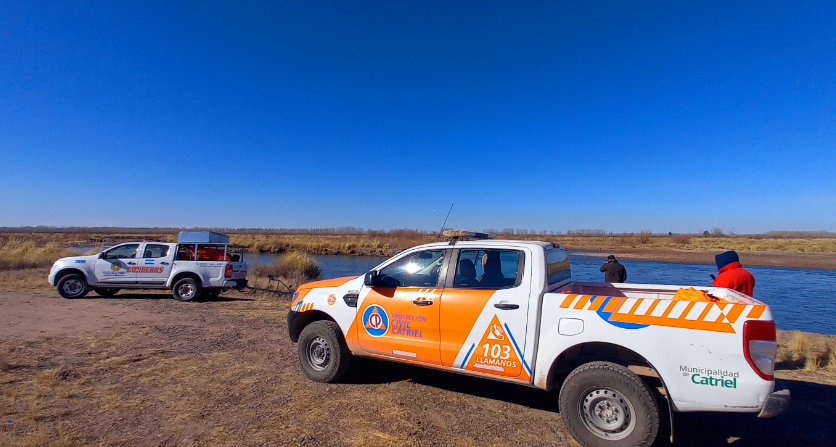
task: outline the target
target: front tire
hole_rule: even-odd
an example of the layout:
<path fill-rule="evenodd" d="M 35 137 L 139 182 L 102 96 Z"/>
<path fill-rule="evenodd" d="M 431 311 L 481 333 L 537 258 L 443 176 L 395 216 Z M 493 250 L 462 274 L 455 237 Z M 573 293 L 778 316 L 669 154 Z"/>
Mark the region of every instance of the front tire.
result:
<path fill-rule="evenodd" d="M 85 277 L 79 274 L 69 274 L 62 277 L 58 282 L 56 286 L 59 294 L 61 296 L 68 299 L 79 298 L 84 297 L 88 292 L 88 287 Z"/>
<path fill-rule="evenodd" d="M 346 345 L 339 327 L 334 321 L 320 320 L 306 326 L 301 332 L 297 346 L 297 351 L 300 364 L 306 376 L 315 381 L 329 383 L 337 381 L 347 371 L 351 361 L 351 354 Z"/>
<path fill-rule="evenodd" d="M 121 290 L 117 288 L 94 288 L 93 291 L 98 295 L 102 297 L 111 297 L 113 296 Z"/>
<path fill-rule="evenodd" d="M 191 278 L 183 278 L 175 283 L 173 290 L 173 295 L 176 300 L 181 301 L 195 301 L 201 296 L 201 287 L 195 279 Z"/>
<path fill-rule="evenodd" d="M 598 361 L 585 364 L 575 369 L 566 379 L 561 388 L 559 398 L 559 407 L 561 416 L 567 429 L 578 442 L 586 447 L 605 447 L 650 446 L 657 436 L 659 424 L 659 413 L 658 406 L 648 386 L 635 374 L 625 367 L 614 363 Z"/>

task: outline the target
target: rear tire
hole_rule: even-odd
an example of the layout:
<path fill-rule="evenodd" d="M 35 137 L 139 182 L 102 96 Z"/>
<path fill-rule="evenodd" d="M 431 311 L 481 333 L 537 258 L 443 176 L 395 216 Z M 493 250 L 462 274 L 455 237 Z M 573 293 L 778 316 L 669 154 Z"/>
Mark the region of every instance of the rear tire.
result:
<path fill-rule="evenodd" d="M 341 331 L 336 322 L 325 320 L 320 320 L 306 326 L 301 332 L 297 346 L 297 351 L 300 364 L 306 376 L 312 380 L 319 382 L 331 383 L 336 381 L 346 373 L 350 364 L 352 356 L 346 345 Z"/>
<path fill-rule="evenodd" d="M 86 280 L 83 275 L 77 274 L 68 274 L 61 278 L 56 285 L 59 295 L 67 299 L 80 298 L 85 296 L 88 292 L 88 286 Z"/>
<path fill-rule="evenodd" d="M 201 287 L 195 279 L 191 278 L 183 278 L 175 283 L 173 290 L 173 295 L 176 300 L 181 301 L 194 301 L 200 298 L 201 292 Z"/>
<path fill-rule="evenodd" d="M 566 379 L 561 388 L 559 398 L 559 407 L 561 416 L 567 429 L 576 440 L 585 447 L 605 447 L 650 446 L 654 441 L 658 433 L 659 423 L 659 413 L 658 406 L 648 386 L 635 374 L 625 367 L 609 362 L 596 361 L 585 364 L 575 369 Z"/>
<path fill-rule="evenodd" d="M 117 288 L 94 288 L 93 291 L 98 295 L 102 297 L 111 297 L 113 296 L 121 290 Z"/>

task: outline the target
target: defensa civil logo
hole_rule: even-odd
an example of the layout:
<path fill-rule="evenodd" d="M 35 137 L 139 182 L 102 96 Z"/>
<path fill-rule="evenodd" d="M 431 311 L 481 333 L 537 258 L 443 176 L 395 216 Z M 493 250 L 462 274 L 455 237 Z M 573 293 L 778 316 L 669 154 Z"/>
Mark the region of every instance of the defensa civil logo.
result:
<path fill-rule="evenodd" d="M 113 272 L 117 272 L 121 270 L 122 267 L 121 266 L 118 262 L 115 262 L 111 264 L 111 269 Z"/>
<path fill-rule="evenodd" d="M 371 305 L 366 308 L 363 314 L 363 325 L 368 334 L 374 337 L 380 337 L 386 334 L 389 327 L 389 318 L 384 308 L 378 305 Z"/>

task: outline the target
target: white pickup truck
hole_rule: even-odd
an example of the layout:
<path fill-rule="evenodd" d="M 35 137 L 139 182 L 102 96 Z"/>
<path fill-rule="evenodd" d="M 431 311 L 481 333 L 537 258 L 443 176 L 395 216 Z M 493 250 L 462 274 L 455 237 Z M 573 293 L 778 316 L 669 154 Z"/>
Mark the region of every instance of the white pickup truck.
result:
<path fill-rule="evenodd" d="M 48 278 L 50 285 L 57 287 L 58 293 L 64 298 L 81 298 L 91 290 L 104 297 L 112 296 L 121 289 L 171 289 L 176 300 L 187 301 L 216 297 L 225 290 L 247 287 L 247 266 L 243 258 L 243 247 L 228 243 L 230 237 L 216 233 L 201 231 L 180 232 L 177 243 L 154 241 L 129 242 L 116 245 L 94 255 L 61 258 L 53 264 Z"/>
<path fill-rule="evenodd" d="M 709 287 L 690 290 L 705 299 L 688 298 L 682 286 L 573 282 L 566 250 L 546 242 L 473 240 L 422 245 L 396 255 L 363 276 L 332 279 L 299 286 L 287 318 L 290 338 L 297 343 L 300 367 L 312 381 L 333 382 L 347 371 L 352 355 L 389 360 L 514 383 L 546 390 L 559 388 L 559 410 L 569 432 L 584 446 L 650 446 L 658 434 L 660 402 L 666 401 L 672 423 L 674 412 L 712 411 L 757 413 L 762 418 L 781 414 L 789 404 L 789 392 L 774 381 L 773 372 L 776 350 L 776 329 L 769 306 L 733 290 Z"/>

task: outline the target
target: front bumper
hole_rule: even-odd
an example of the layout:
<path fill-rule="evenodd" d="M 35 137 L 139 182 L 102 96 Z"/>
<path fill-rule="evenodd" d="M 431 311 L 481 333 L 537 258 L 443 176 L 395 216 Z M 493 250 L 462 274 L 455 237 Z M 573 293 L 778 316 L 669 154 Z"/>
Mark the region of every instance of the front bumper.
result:
<path fill-rule="evenodd" d="M 758 416 L 760 418 L 765 418 L 777 416 L 785 412 L 789 405 L 791 400 L 791 395 L 789 390 L 782 381 L 777 381 L 776 379 L 774 391 L 769 395 L 765 404 Z"/>
<path fill-rule="evenodd" d="M 299 312 L 293 311 L 295 310 L 290 310 L 287 315 L 287 325 L 290 339 L 294 342 L 298 342 L 298 336 L 294 338 L 294 324 L 296 319 Z"/>

